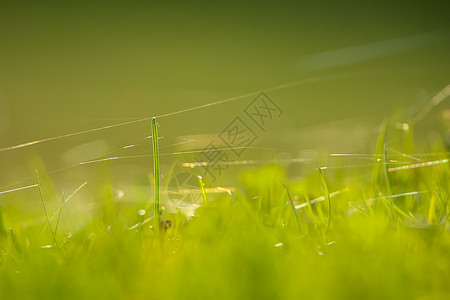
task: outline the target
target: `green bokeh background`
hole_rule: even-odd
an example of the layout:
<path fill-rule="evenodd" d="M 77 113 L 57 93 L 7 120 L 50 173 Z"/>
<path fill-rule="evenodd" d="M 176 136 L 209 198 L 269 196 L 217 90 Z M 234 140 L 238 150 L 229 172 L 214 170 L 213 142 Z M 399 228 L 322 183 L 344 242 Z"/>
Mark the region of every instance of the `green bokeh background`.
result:
<path fill-rule="evenodd" d="M 295 157 L 305 149 L 337 151 L 368 151 L 368 137 L 380 120 L 398 110 L 406 108 L 405 118 L 416 111 L 450 81 L 449 1 L 341 1 L 337 2 L 309 1 L 169 1 L 160 3 L 151 1 L 110 1 L 103 3 L 88 1 L 1 1 L 0 9 L 0 148 L 31 141 L 171 112 L 299 80 L 318 79 L 315 83 L 302 85 L 268 94 L 285 111 L 283 117 L 272 124 L 255 145 L 259 147 L 277 147 Z M 0 161 L 3 167 L 0 177 L 6 184 L 30 175 L 28 157 L 39 156 L 49 169 L 58 169 L 137 142 L 150 135 L 150 123 L 146 122 L 40 144 L 19 150 L 0 152 Z M 159 120 L 163 146 L 175 144 L 194 134 L 199 143 L 169 148 L 175 150 L 200 150 L 253 100 L 246 99 Z M 80 160 L 67 160 L 63 156 L 73 148 L 91 142 L 98 142 L 79 150 Z M 331 62 L 322 66 L 323 60 L 315 55 L 341 49 L 344 53 L 331 55 Z M 140 153 L 151 149 L 148 143 L 136 152 L 115 153 L 121 155 Z M 137 161 L 127 162 L 151 168 L 151 161 Z M 256 158 L 259 154 L 248 152 L 248 158 Z M 353 59 L 362 55 L 361 62 Z"/>
<path fill-rule="evenodd" d="M 449 167 L 446 162 L 450 138 L 442 143 L 443 134 L 450 132 L 450 104 L 445 101 L 405 131 L 395 123 L 409 121 L 432 97 L 450 83 L 450 1 L 167 1 L 163 2 L 139 1 L 0 1 L 0 298 L 36 298 L 57 299 L 226 298 L 387 299 L 446 299 L 449 279 L 448 198 Z M 150 226 L 153 215 L 152 156 L 150 120 L 47 141 L 9 151 L 5 147 L 170 113 L 277 86 L 291 82 L 303 83 L 267 93 L 284 113 L 270 121 L 264 131 L 256 129 L 242 111 L 255 97 L 243 97 L 235 101 L 159 118 L 162 205 L 164 219 L 173 221 L 174 227 L 158 235 Z M 196 161 L 194 151 L 202 151 L 235 117 L 241 117 L 258 133 L 258 139 L 240 156 L 230 154 L 231 160 L 248 162 L 235 165 L 215 182 L 205 176 L 205 188 L 212 189 L 219 186 L 234 189 L 236 193 L 208 192 L 206 205 L 198 192 L 198 168 L 183 169 L 181 163 Z M 59 227 L 54 237 L 46 228 L 42 202 L 50 214 L 57 211 L 63 198 L 67 202 L 51 222 Z M 438 160 L 436 165 L 388 173 L 386 167 Z M 36 186 L 16 192 L 1 192 L 36 184 L 35 170 L 39 171 L 41 195 Z M 144 156 L 80 165 L 95 158 Z M 288 198 L 294 206 L 311 199 L 316 203 L 292 213 Z M 172 189 L 189 199 L 184 203 L 168 196 Z M 335 152 L 363 154 L 349 157 L 329 156 Z M 186 179 L 183 186 L 171 186 L 172 178 Z M 280 164 L 297 158 L 306 159 L 303 163 Z M 321 178 L 316 167 L 328 166 Z M 52 245 L 54 239 L 65 245 L 60 249 Z M 182 151 L 191 152 L 185 155 L 164 154 Z M 337 196 L 325 201 L 328 191 Z"/>

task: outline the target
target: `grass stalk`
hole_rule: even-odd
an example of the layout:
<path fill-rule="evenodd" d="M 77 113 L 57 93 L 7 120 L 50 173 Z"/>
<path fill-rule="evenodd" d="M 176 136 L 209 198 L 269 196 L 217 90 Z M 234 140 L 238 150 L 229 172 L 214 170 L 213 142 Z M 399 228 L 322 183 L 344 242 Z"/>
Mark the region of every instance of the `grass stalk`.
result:
<path fill-rule="evenodd" d="M 432 224 L 434 219 L 434 214 L 436 198 L 436 195 L 433 193 L 431 196 L 429 206 L 427 217 L 427 220 L 429 224 Z"/>
<path fill-rule="evenodd" d="M 328 228 L 329 228 L 331 220 L 332 208 L 331 203 L 331 199 L 327 183 L 323 172 L 323 168 L 320 168 L 318 169 L 320 174 L 321 180 L 324 189 L 326 200 L 327 198 L 328 208 L 327 227 Z"/>
<path fill-rule="evenodd" d="M 207 199 L 206 190 L 205 192 L 204 184 L 202 176 L 199 175 L 198 178 L 201 191 L 204 202 L 204 204 L 207 204 L 208 200 Z"/>
<path fill-rule="evenodd" d="M 77 188 L 71 195 L 64 199 L 64 193 L 63 196 L 63 201 L 61 204 L 53 213 L 49 218 L 50 223 L 57 213 L 59 213 L 60 214 L 62 209 L 76 193 L 84 187 L 87 183 L 88 182 L 85 182 Z M 38 235 L 42 233 L 48 225 L 48 223 L 46 223 L 39 232 Z M 57 225 L 59 222 L 59 216 L 58 218 Z M 55 236 L 56 234 L 56 227 L 55 229 Z"/>
<path fill-rule="evenodd" d="M 155 116 L 152 120 L 152 135 L 154 163 L 154 185 L 155 193 L 154 198 L 155 196 L 154 209 L 154 218 L 155 222 L 154 226 L 155 230 L 159 230 L 159 226 L 161 217 L 160 202 L 160 193 L 159 188 L 160 182 L 159 159 L 158 135 L 156 120 Z"/>
<path fill-rule="evenodd" d="M 60 220 L 62 211 L 62 208 L 61 208 L 58 213 L 57 222 L 56 221 L 55 231 L 55 235 L 57 234 Z M 65 196 L 65 191 L 63 191 L 61 200 L 62 202 L 61 206 L 62 205 L 64 204 Z"/>
<path fill-rule="evenodd" d="M 40 182 L 38 172 L 38 170 L 36 170 L 36 179 L 40 195 L 44 211 L 47 221 L 49 227 L 53 236 L 55 244 L 59 249 L 59 244 L 56 237 L 55 231 L 54 231 L 49 218 L 46 207 Z"/>
<path fill-rule="evenodd" d="M 299 231 L 301 228 L 301 226 L 299 218 L 296 210 L 295 207 L 293 200 L 289 192 L 287 185 L 280 179 L 280 182 L 283 186 L 289 199 L 291 208 L 292 208 L 293 213 L 296 219 L 297 224 Z"/>
<path fill-rule="evenodd" d="M 400 215 L 404 217 L 409 220 L 414 220 L 414 218 L 413 217 L 409 215 L 400 208 L 395 204 L 394 204 L 392 200 L 389 199 L 384 195 L 380 192 L 379 195 L 384 201 L 384 202 Z"/>

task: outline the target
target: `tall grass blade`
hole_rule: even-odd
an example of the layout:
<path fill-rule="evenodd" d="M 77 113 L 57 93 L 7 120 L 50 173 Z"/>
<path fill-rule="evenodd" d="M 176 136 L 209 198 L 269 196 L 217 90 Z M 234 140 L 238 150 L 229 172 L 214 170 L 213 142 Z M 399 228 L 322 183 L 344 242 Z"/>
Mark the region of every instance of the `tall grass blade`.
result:
<path fill-rule="evenodd" d="M 47 221 L 47 223 L 50 229 L 54 239 L 54 241 L 57 247 L 59 248 L 59 245 L 56 236 L 55 232 L 50 222 L 45 203 L 42 190 L 40 183 L 38 172 L 38 170 L 36 170 L 36 179 L 40 195 L 44 211 Z"/>
<path fill-rule="evenodd" d="M 86 185 L 87 185 L 87 182 L 85 182 L 77 188 L 71 195 L 64 200 L 61 204 L 53 213 L 49 218 L 50 221 L 54 218 L 56 214 L 60 212 L 64 206 L 65 205 L 69 202 L 74 195 Z M 48 223 L 46 223 L 40 231 L 39 234 L 48 226 Z M 64 199 L 64 196 L 63 197 Z"/>
<path fill-rule="evenodd" d="M 59 211 L 58 216 L 56 223 L 55 230 L 55 235 L 57 234 L 60 220 L 62 211 L 62 207 Z M 62 203 L 62 205 L 64 204 L 65 192 L 66 191 L 63 191 L 61 199 Z"/>
<path fill-rule="evenodd" d="M 317 169 L 319 170 L 320 175 L 322 184 L 324 189 L 325 195 L 328 205 L 328 211 L 327 224 L 328 229 L 330 225 L 332 212 L 331 199 L 327 183 L 322 168 Z"/>
<path fill-rule="evenodd" d="M 289 199 L 291 208 L 296 219 L 297 224 L 299 231 L 301 228 L 300 221 L 294 204 L 293 200 L 287 187 L 285 183 L 280 179 L 280 183 L 282 184 L 286 191 L 287 195 Z M 309 199 L 308 200 L 309 202 Z"/>
<path fill-rule="evenodd" d="M 431 196 L 429 206 L 427 217 L 427 220 L 429 224 L 432 224 L 434 219 L 434 214 L 435 208 L 436 196 L 434 192 Z"/>
<path fill-rule="evenodd" d="M 158 136 L 156 119 L 155 116 L 152 120 L 152 134 L 154 165 L 154 185 L 155 193 L 154 198 L 155 196 L 154 209 L 154 218 L 155 222 L 154 226 L 155 230 L 159 230 L 160 221 L 161 217 L 160 202 L 159 181 L 160 183 L 159 164 L 159 157 Z"/>
<path fill-rule="evenodd" d="M 410 220 L 414 220 L 414 218 L 413 217 L 409 215 L 396 205 L 394 204 L 392 200 L 388 199 L 386 196 L 381 193 L 379 193 L 379 196 L 394 210 L 399 214 L 406 218 Z"/>
<path fill-rule="evenodd" d="M 198 176 L 199 183 L 202 195 L 204 202 L 204 204 L 208 204 L 206 203 L 208 202 L 206 193 L 203 180 L 202 176 Z"/>

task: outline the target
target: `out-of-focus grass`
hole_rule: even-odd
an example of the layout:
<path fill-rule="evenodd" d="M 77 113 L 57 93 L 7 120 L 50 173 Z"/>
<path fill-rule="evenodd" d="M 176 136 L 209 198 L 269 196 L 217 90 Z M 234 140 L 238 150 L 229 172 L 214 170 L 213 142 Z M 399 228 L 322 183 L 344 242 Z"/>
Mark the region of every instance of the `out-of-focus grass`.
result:
<path fill-rule="evenodd" d="M 450 209 L 448 204 L 450 171 L 448 163 L 390 172 L 387 166 L 400 158 L 407 164 L 416 163 L 405 156 L 390 157 L 386 150 L 389 127 L 386 123 L 381 128 L 372 163 L 372 170 L 354 168 L 320 169 L 299 180 L 288 180 L 282 167 L 271 165 L 243 173 L 241 177 L 242 187 L 232 195 L 211 197 L 201 203 L 191 220 L 181 213 L 163 212 L 163 220 L 172 220 L 172 226 L 156 230 L 152 227 L 151 216 L 143 216 L 139 206 L 124 208 L 113 202 L 110 185 L 105 184 L 105 197 L 100 197 L 90 222 L 81 229 L 71 233 L 59 231 L 55 234 L 61 247 L 57 247 L 48 228 L 39 233 L 47 220 L 26 226 L 16 221 L 21 215 L 10 206 L 0 207 L 0 299 L 218 299 L 288 299 L 447 299 L 450 292 L 450 241 L 448 220 Z M 409 132 L 389 136 L 399 151 L 412 157 L 414 149 Z M 422 148 L 428 148 L 428 157 L 421 157 L 422 161 L 448 159 L 444 148 L 436 143 Z M 41 184 L 51 185 L 50 179 L 42 175 Z M 136 211 L 135 216 L 129 214 L 130 209 Z M 56 194 L 43 197 L 60 197 Z M 51 223 L 56 225 L 57 217 Z M 347 163 L 343 158 L 342 167 Z"/>

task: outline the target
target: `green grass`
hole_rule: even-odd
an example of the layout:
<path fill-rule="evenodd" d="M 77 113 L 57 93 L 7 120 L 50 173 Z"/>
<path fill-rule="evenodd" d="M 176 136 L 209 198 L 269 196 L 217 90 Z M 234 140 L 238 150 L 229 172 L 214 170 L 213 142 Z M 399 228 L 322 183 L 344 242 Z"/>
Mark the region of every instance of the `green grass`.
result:
<path fill-rule="evenodd" d="M 204 203 L 205 204 L 207 204 L 208 200 L 207 199 L 206 189 L 205 191 L 204 182 L 202 176 L 199 175 L 198 177 L 199 185 L 201 192 Z"/>
<path fill-rule="evenodd" d="M 142 199 L 141 204 L 119 204 L 114 202 L 109 183 L 105 183 L 105 196 L 99 198 L 88 224 L 70 233 L 59 226 L 59 233 L 49 232 L 53 225 L 38 233 L 62 209 L 61 196 L 40 188 L 42 199 L 58 198 L 58 207 L 49 219 L 42 210 L 42 221 L 36 224 L 19 222 L 22 216 L 13 206 L 0 206 L 0 299 L 377 299 L 447 299 L 450 292 L 450 280 L 449 189 L 450 169 L 447 162 L 411 169 L 389 171 L 385 164 L 400 158 L 385 150 L 388 142 L 399 151 L 412 156 L 408 133 L 397 132 L 383 123 L 371 164 L 368 168 L 344 168 L 348 162 L 344 159 L 336 169 L 312 169 L 309 175 L 295 180 L 288 177 L 281 166 L 271 165 L 243 172 L 240 179 L 241 185 L 233 195 L 207 195 L 200 180 L 199 207 L 191 219 L 180 213 L 164 212 L 164 220 L 172 220 L 172 227 L 158 234 L 159 226 L 151 226 L 152 220 L 136 214 L 147 199 Z M 414 145 L 429 152 L 421 160 L 432 161 L 448 159 L 445 148 L 437 141 L 426 145 Z M 159 186 L 158 156 L 155 155 L 155 187 Z M 155 218 L 159 218 L 158 193 L 155 188 Z M 157 154 L 156 124 L 153 120 L 154 149 Z M 52 243 L 53 238 L 60 246 L 41 247 Z M 41 179 L 39 187 L 52 184 Z M 68 208 L 60 215 L 63 223 Z M 38 195 L 26 201 L 40 201 Z M 19 191 L 9 197 L 21 197 Z M 128 214 L 130 210 L 136 212 L 135 216 Z"/>
<path fill-rule="evenodd" d="M 160 186 L 160 182 L 159 159 L 158 135 L 157 125 L 156 122 L 156 118 L 152 118 L 152 138 L 153 146 L 154 168 L 154 188 L 155 192 L 154 199 L 154 227 L 157 231 L 159 227 L 161 219 L 160 198 L 160 191 L 159 193 Z"/>

